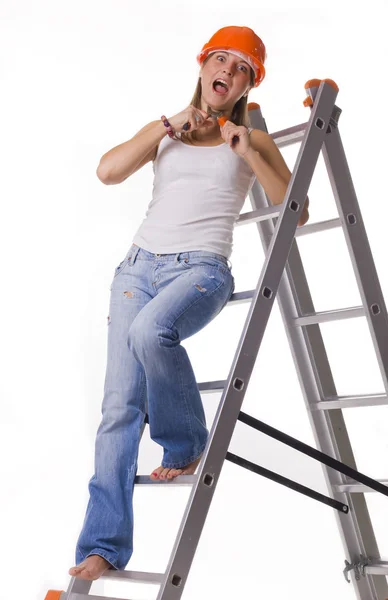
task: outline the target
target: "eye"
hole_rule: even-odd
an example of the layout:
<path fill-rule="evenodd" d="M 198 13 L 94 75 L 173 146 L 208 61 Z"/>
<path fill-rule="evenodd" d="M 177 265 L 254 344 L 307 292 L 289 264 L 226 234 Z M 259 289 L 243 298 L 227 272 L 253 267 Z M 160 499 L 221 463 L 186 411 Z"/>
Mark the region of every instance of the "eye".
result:
<path fill-rule="evenodd" d="M 239 65 L 243 67 L 245 73 L 246 72 L 247 74 L 248 70 L 247 67 L 244 66 L 246 65 Z M 217 57 L 217 61 L 220 58 L 224 59 L 226 58 L 222 55 L 218 55 Z"/>

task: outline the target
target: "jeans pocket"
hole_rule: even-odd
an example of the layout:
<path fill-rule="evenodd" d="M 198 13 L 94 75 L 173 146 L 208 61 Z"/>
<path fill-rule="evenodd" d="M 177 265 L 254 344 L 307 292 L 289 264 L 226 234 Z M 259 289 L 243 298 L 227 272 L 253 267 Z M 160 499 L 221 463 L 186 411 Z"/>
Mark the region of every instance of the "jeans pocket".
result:
<path fill-rule="evenodd" d="M 226 273 L 231 272 L 227 262 L 220 258 L 219 260 L 217 257 L 200 256 L 183 259 L 180 263 L 184 268 L 199 267 L 209 267 L 217 269 L 225 274 Z"/>
<path fill-rule="evenodd" d="M 178 263 L 179 267 L 183 269 L 190 269 L 190 262 L 189 258 L 179 258 Z"/>
<path fill-rule="evenodd" d="M 113 279 L 123 270 L 128 263 L 130 257 L 126 257 L 123 261 L 121 261 L 119 265 L 116 267 L 114 272 Z"/>

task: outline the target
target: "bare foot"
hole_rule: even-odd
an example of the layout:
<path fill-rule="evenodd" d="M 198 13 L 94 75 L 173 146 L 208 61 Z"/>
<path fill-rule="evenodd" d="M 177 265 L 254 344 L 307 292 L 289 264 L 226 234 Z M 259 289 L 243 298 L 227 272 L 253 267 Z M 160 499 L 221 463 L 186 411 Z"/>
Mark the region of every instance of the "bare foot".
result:
<path fill-rule="evenodd" d="M 179 475 L 187 475 L 194 474 L 197 467 L 201 459 L 202 455 L 193 462 L 180 469 L 176 469 L 172 468 L 172 469 L 165 468 L 161 466 L 154 470 L 150 476 L 151 480 L 162 479 L 171 479 Z"/>
<path fill-rule="evenodd" d="M 103 573 L 109 569 L 112 565 L 102 557 L 98 555 L 89 555 L 85 560 L 75 567 L 69 568 L 69 574 L 83 579 L 91 580 L 95 580 L 99 578 Z"/>
<path fill-rule="evenodd" d="M 298 227 L 300 227 L 304 225 L 309 219 L 309 212 L 307 208 L 304 208 L 298 222 Z"/>
<path fill-rule="evenodd" d="M 309 209 L 308 211 L 309 203 L 309 199 L 307 195 L 306 199 L 300 218 L 298 222 L 298 227 L 300 227 L 304 225 L 309 219 Z"/>

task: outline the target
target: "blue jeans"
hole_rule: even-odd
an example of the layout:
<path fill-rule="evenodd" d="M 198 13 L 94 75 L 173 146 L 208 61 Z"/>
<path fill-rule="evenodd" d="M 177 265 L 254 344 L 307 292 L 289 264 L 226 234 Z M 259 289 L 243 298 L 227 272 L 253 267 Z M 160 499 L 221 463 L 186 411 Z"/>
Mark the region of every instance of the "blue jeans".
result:
<path fill-rule="evenodd" d="M 132 244 L 124 259 L 116 269 L 111 286 L 108 326 L 107 363 L 102 406 L 102 419 L 97 432 L 95 444 L 95 472 L 88 483 L 90 496 L 82 529 L 76 546 L 76 565 L 92 554 L 98 554 L 107 560 L 113 569 L 124 569 L 133 552 L 133 507 L 132 500 L 142 426 L 147 413 L 149 418 L 150 438 L 163 447 L 162 466 L 168 468 L 182 468 L 200 456 L 205 448 L 209 433 L 207 427 L 201 398 L 190 361 L 186 351 L 180 342 L 199 331 L 217 316 L 229 300 L 234 290 L 234 278 L 225 256 L 205 251 L 190 251 L 179 253 L 157 255 Z"/>

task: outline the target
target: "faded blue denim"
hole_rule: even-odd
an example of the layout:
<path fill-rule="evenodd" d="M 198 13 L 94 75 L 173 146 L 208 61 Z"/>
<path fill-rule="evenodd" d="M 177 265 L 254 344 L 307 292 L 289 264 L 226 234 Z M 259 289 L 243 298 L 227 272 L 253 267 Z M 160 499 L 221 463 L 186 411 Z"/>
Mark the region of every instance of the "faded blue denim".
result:
<path fill-rule="evenodd" d="M 83 525 L 76 547 L 76 565 L 92 554 L 98 554 L 108 560 L 114 569 L 124 569 L 133 553 L 133 507 L 132 500 L 141 432 L 146 413 L 149 419 L 150 437 L 163 448 L 162 465 L 167 468 L 181 468 L 193 461 L 203 452 L 209 435 L 201 398 L 189 357 L 180 342 L 196 333 L 216 317 L 228 302 L 234 290 L 234 279 L 226 257 L 208 251 L 191 251 L 169 254 L 153 254 L 133 244 L 115 271 L 111 287 L 108 326 L 107 363 L 102 406 L 102 419 L 97 432 L 95 444 L 95 472 L 89 482 L 89 500 Z"/>

